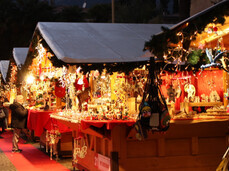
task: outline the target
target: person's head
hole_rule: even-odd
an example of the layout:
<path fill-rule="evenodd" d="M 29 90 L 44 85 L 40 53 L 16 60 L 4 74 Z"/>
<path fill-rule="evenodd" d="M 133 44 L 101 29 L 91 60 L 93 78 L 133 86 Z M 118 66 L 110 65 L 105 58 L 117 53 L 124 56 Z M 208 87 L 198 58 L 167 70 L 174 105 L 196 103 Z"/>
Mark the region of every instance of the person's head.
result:
<path fill-rule="evenodd" d="M 17 102 L 22 104 L 24 101 L 23 96 L 21 95 L 17 95 L 16 100 L 15 98 L 16 102 Z"/>

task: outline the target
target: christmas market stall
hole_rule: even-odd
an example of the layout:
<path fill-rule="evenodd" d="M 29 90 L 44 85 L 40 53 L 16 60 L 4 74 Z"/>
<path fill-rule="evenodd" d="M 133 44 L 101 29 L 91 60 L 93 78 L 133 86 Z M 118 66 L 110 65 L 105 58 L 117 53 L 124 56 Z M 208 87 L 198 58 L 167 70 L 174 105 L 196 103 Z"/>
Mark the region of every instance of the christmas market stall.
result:
<path fill-rule="evenodd" d="M 5 84 L 6 82 L 6 78 L 9 66 L 10 61 L 8 60 L 1 60 L 0 63 L 0 65 L 1 77 L 4 82 Z"/>
<path fill-rule="evenodd" d="M 221 69 L 221 63 L 211 60 L 212 55 L 227 58 L 227 53 L 223 50 L 215 54 L 212 47 L 200 49 L 194 46 L 194 40 L 198 42 L 198 34 L 205 33 L 203 28 L 208 27 L 210 23 L 215 22 L 227 13 L 225 1 L 189 18 L 170 29 L 162 25 L 146 24 L 115 24 L 93 23 L 38 23 L 31 42 L 22 75 L 28 75 L 36 81 L 23 86 L 28 92 L 27 97 L 31 106 L 39 112 L 48 109 L 53 111 L 47 116 L 56 122 L 49 128 L 45 126 L 41 128 L 44 139 L 40 141 L 48 144 L 52 140 L 59 140 L 60 124 L 64 125 L 72 130 L 72 151 L 73 167 L 86 170 L 151 170 L 155 169 L 162 170 L 215 170 L 227 146 L 228 118 L 225 106 L 226 87 L 227 83 L 226 74 Z M 28 127 L 39 126 L 38 119 L 29 119 Z M 207 23 L 197 22 L 199 17 L 205 17 L 208 16 Z M 149 39 L 152 34 L 159 32 L 162 27 L 163 31 Z M 143 43 L 147 51 L 143 54 Z M 169 117 L 167 110 L 172 118 L 169 125 Z M 223 29 L 224 25 L 221 24 L 216 26 Z M 217 16 L 210 15 L 213 11 Z"/>
<path fill-rule="evenodd" d="M 0 94 L 1 96 L 4 95 L 4 85 L 6 84 L 5 80 L 6 70 L 9 70 L 7 69 L 9 68 L 6 69 L 4 66 L 5 63 L 4 60 L 2 61 L 0 61 L 0 85 L 1 89 L 0 90 Z M 9 63 L 8 61 L 7 64 Z"/>
<path fill-rule="evenodd" d="M 59 156 L 68 156 L 72 154 L 71 129 L 62 124 L 58 123 L 54 120 L 50 118 L 50 114 L 56 111 L 56 96 L 59 97 L 57 93 L 54 93 L 55 81 L 52 76 L 48 76 L 52 68 L 52 65 L 48 58 L 49 53 L 46 54 L 46 52 L 42 45 L 37 46 L 39 53 L 34 55 L 38 57 L 32 61 L 31 65 L 27 69 L 27 65 L 23 65 L 22 69 L 18 75 L 18 82 L 20 82 L 20 92 L 24 98 L 24 104 L 28 110 L 28 117 L 27 126 L 31 133 L 31 138 L 35 141 L 40 141 L 40 148 L 43 147 L 45 148 L 46 152 L 50 152 L 50 159 L 52 159 L 54 154 L 57 160 Z M 27 57 L 29 53 L 29 48 L 25 49 L 21 49 L 17 48 L 18 49 L 14 49 L 14 55 L 19 54 L 20 49 L 21 54 L 23 52 L 27 52 L 25 56 Z M 24 70 L 28 70 L 25 76 L 24 74 Z M 24 59 L 28 60 L 27 58 Z"/>
<path fill-rule="evenodd" d="M 223 1 L 187 19 L 169 29 L 164 29 L 164 31 L 156 35 L 152 36 L 151 40 L 145 43 L 145 48 L 153 53 L 155 57 L 161 59 L 166 63 L 160 73 L 162 81 L 161 85 L 168 102 L 175 102 L 175 110 L 180 110 L 188 114 L 200 113 L 205 114 L 227 114 L 226 112 L 228 91 L 228 54 L 229 21 L 227 5 L 228 1 Z M 208 112 L 205 111 L 209 108 Z M 202 109 L 198 109 L 199 106 Z"/>
<path fill-rule="evenodd" d="M 13 103 L 18 93 L 22 93 L 20 88 L 22 87 L 18 81 L 18 76 L 20 75 L 19 71 L 20 73 L 21 68 L 25 61 L 28 50 L 28 48 L 24 48 L 18 47 L 20 48 L 13 48 L 13 50 L 12 57 L 10 58 L 6 75 L 6 78 L 5 93 L 7 96 L 7 100 L 4 101 L 4 106 L 8 108 L 9 104 Z M 10 127 L 11 121 L 11 112 L 9 109 L 8 120 L 8 124 Z"/>
<path fill-rule="evenodd" d="M 28 122 L 28 128 L 34 130 L 35 136 L 39 136 L 41 145 L 52 144 L 53 141 L 60 139 L 60 143 L 61 149 L 68 147 L 64 142 L 72 144 L 72 133 L 69 137 L 63 124 L 59 122 L 52 123 L 57 120 L 50 118 L 50 113 L 64 114 L 63 120 L 69 119 L 76 123 L 83 118 L 87 118 L 88 108 L 84 101 L 88 100 L 88 93 L 94 87 L 94 95 L 103 98 L 95 100 L 101 106 L 98 110 L 104 110 L 102 106 L 107 105 L 111 108 L 111 93 L 110 82 L 117 87 L 113 87 L 120 97 L 120 102 L 119 106 L 113 102 L 112 110 L 117 110 L 117 118 L 121 118 L 121 112 L 125 113 L 127 118 L 127 110 L 124 104 L 125 94 L 120 95 L 124 88 L 118 90 L 118 84 L 125 83 L 125 78 L 124 74 L 115 73 L 112 80 L 108 75 L 114 71 L 118 71 L 123 68 L 126 72 L 138 66 L 142 66 L 149 58 L 132 59 L 127 57 L 126 61 L 141 61 L 138 63 L 133 62 L 128 65 L 117 65 L 112 61 L 121 62 L 124 55 L 132 56 L 137 53 L 139 57 L 143 54 L 142 49 L 142 44 L 148 38 L 154 29 L 157 33 L 160 29 L 161 25 L 148 25 L 140 24 L 136 25 L 130 24 L 119 24 L 115 25 L 107 24 L 68 23 L 38 23 L 29 50 L 25 64 L 23 68 L 24 81 L 22 86 L 26 91 L 27 102 L 30 107 Z M 142 90 L 143 81 L 144 83 L 145 70 L 139 69 L 135 74 L 139 75 L 142 82 L 138 81 L 141 85 L 137 85 L 137 80 L 132 80 L 136 90 L 135 98 L 132 92 L 131 106 L 133 106 L 132 113 L 135 114 L 137 97 L 138 91 Z M 98 119 L 96 105 L 92 102 L 90 108 L 91 113 L 88 118 L 95 116 Z M 90 63 L 98 63 L 98 71 L 89 72 L 97 69 L 97 66 Z M 134 121 L 127 121 L 123 124 L 134 124 Z M 117 43 L 112 40 L 114 38 L 121 41 Z M 108 113 L 107 117 L 113 118 L 112 114 Z M 89 74 L 93 76 L 89 80 Z M 124 49 L 129 49 L 127 53 Z M 107 66 L 103 62 L 108 62 Z M 116 82 L 120 80 L 123 82 Z M 61 134 L 61 140 L 59 135 Z"/>
<path fill-rule="evenodd" d="M 19 73 L 23 64 L 24 64 L 28 50 L 28 48 L 14 48 L 13 51 L 12 56 L 9 61 L 6 61 L 8 62 L 3 64 L 3 65 L 6 69 L 5 70 L 5 84 L 6 82 L 5 91 L 9 93 L 8 94 L 7 97 L 9 101 L 9 103 L 13 103 L 14 100 L 19 91 L 21 94 L 20 87 L 20 83 L 18 80 Z"/>
<path fill-rule="evenodd" d="M 19 82 L 20 78 L 20 73 L 21 69 L 24 64 L 28 51 L 28 48 L 22 47 L 16 47 L 14 48 L 13 49 L 13 57 L 10 61 L 10 69 L 8 73 L 7 72 L 8 78 L 7 76 L 8 80 L 9 87 L 11 87 L 11 89 L 17 89 L 15 95 L 13 96 L 14 98 L 11 98 L 10 102 L 12 103 L 15 97 L 18 93 L 24 94 L 24 92 L 21 86 L 21 82 Z"/>
<path fill-rule="evenodd" d="M 49 96 L 45 96 L 45 92 L 49 92 L 54 93 L 55 101 L 54 105 L 55 111 L 51 113 L 50 117 L 72 129 L 73 143 L 73 166 L 81 167 L 85 169 L 94 170 L 121 168 L 131 167 L 131 163 L 121 156 L 121 151 L 127 152 L 125 148 L 121 147 L 120 143 L 126 144 L 127 133 L 132 129 L 138 115 L 138 110 L 144 91 L 144 87 L 147 81 L 149 62 L 149 57 L 140 57 L 148 55 L 142 52 L 144 42 L 149 38 L 152 33 L 158 33 L 163 25 L 147 24 L 115 24 L 93 23 L 38 23 L 37 27 L 34 33 L 25 64 L 23 75 L 33 76 L 36 82 L 31 85 L 27 84 L 24 86 L 28 91 L 28 97 L 33 97 L 35 102 L 34 108 L 40 111 L 44 109 L 48 106 L 52 108 L 52 98 L 50 103 Z M 48 80 L 50 85 L 46 91 L 43 82 Z M 134 145 L 141 143 L 135 139 Z M 30 119 L 28 119 L 29 125 L 33 125 Z M 136 153 L 136 148 L 132 148 L 133 152 Z M 40 88 L 39 84 L 44 87 Z"/>
<path fill-rule="evenodd" d="M 8 79 L 7 75 L 9 71 L 10 61 L 8 60 L 1 60 L 0 63 L 1 79 L 0 77 L 1 83 L 0 82 L 1 89 L 0 87 L 1 103 L 2 107 L 1 105 L 2 108 L 4 104 L 4 102 L 8 102 L 10 99 L 10 95 L 14 93 L 13 92 L 12 90 L 11 92 L 7 81 Z M 11 116 L 10 114 L 5 114 L 7 119 L 7 121 L 6 119 L 8 125 L 12 124 L 11 123 Z M 3 108 L 5 113 L 7 112 L 8 113 L 8 109 Z"/>
<path fill-rule="evenodd" d="M 0 63 L 0 67 L 1 79 L 0 77 L 1 85 L 1 89 L 0 93 L 1 91 L 1 96 L 4 96 L 5 95 L 4 91 L 5 93 L 6 83 L 7 85 L 6 77 L 7 79 L 7 74 L 9 66 L 10 61 L 8 60 L 1 60 Z"/>
<path fill-rule="evenodd" d="M 167 156 L 172 160 L 174 154 L 179 161 L 169 163 L 169 169 L 180 170 L 203 170 L 216 170 L 228 146 L 228 103 L 228 60 L 229 16 L 229 1 L 221 1 L 211 7 L 192 16 L 172 27 L 170 29 L 164 28 L 162 32 L 152 36 L 150 41 L 145 42 L 145 50 L 149 51 L 154 54 L 156 59 L 164 61 L 164 65 L 160 72 L 159 76 L 161 83 L 162 94 L 166 97 L 168 103 L 174 103 L 175 109 L 172 114 L 172 120 L 170 123 L 170 127 L 163 139 L 163 156 Z M 172 135 L 176 135 L 173 140 L 167 139 L 177 127 L 181 127 Z M 178 141 L 177 136 L 183 134 L 183 138 Z M 147 140 L 155 137 L 149 136 Z M 173 142 L 173 145 L 167 142 Z"/>

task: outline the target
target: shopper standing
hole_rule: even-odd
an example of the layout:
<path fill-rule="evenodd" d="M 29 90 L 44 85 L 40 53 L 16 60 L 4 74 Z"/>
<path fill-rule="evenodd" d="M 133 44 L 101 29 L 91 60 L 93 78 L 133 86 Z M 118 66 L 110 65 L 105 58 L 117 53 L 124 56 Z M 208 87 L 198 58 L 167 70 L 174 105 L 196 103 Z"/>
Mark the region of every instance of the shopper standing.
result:
<path fill-rule="evenodd" d="M 12 152 L 21 152 L 22 150 L 18 148 L 18 143 L 21 131 L 26 128 L 27 123 L 27 119 L 28 113 L 27 109 L 24 108 L 22 104 L 23 104 L 23 97 L 22 95 L 18 95 L 15 100 L 14 103 L 9 106 L 12 115 L 11 126 L 13 129 L 13 136 L 12 143 L 13 147 L 12 148 Z"/>

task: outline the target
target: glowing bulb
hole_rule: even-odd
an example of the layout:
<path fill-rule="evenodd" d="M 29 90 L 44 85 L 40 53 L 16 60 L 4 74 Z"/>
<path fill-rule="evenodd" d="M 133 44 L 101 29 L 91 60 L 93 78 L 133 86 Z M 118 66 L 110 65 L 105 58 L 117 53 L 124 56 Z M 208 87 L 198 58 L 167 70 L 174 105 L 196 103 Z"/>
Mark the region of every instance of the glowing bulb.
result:
<path fill-rule="evenodd" d="M 44 80 L 44 75 L 41 75 L 40 80 L 44 81 L 42 80 Z"/>
<path fill-rule="evenodd" d="M 29 75 L 26 80 L 27 84 L 32 84 L 33 83 L 35 79 L 33 75 Z"/>

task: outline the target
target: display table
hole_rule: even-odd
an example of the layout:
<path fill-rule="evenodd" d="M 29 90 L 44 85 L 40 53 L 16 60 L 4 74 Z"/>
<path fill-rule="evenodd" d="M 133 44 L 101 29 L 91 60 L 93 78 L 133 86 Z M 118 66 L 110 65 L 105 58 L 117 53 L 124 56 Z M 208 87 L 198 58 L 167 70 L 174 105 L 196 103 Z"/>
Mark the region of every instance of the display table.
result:
<path fill-rule="evenodd" d="M 223 102 L 198 102 L 194 103 L 190 102 L 183 102 L 184 104 L 185 110 L 188 114 L 189 112 L 189 108 L 192 107 L 208 107 L 219 106 L 223 105 Z"/>
<path fill-rule="evenodd" d="M 134 120 L 81 120 L 81 126 L 83 130 L 87 129 L 88 128 L 91 126 L 98 127 L 96 128 L 100 128 L 104 126 L 106 126 L 104 127 L 108 130 L 114 129 L 112 128 L 118 125 L 134 126 L 132 125 L 134 125 L 136 121 Z"/>
<path fill-rule="evenodd" d="M 33 110 L 32 110 L 28 110 L 28 115 L 27 128 L 30 130 L 34 131 L 34 134 L 35 136 L 40 138 L 40 146 L 45 146 L 46 144 L 46 130 L 51 131 L 54 125 L 57 126 L 61 134 L 61 138 L 58 144 L 58 151 L 59 155 L 67 155 L 71 154 L 72 148 L 72 133 L 71 135 L 72 130 L 68 127 L 65 125 L 50 117 L 50 113 L 51 115 L 54 111 Z"/>
<path fill-rule="evenodd" d="M 225 151 L 226 151 L 228 144 L 228 131 L 229 121 L 227 117 L 216 119 L 209 118 L 199 119 L 172 120 L 168 131 L 164 133 L 150 133 L 147 139 L 143 141 L 136 140 L 136 132 L 132 125 L 128 123 L 116 124 L 112 127 L 107 127 L 109 121 L 102 121 L 100 126 L 98 121 L 86 121 L 84 120 L 80 123 L 73 123 L 70 121 L 58 119 L 62 123 L 72 128 L 73 132 L 73 137 L 77 139 L 83 134 L 87 148 L 87 152 L 84 158 L 77 157 L 77 162 L 73 162 L 73 166 L 80 169 L 97 171 L 100 170 L 109 170 L 109 168 L 113 171 L 127 171 L 131 170 L 135 171 L 143 171 L 162 170 L 166 171 L 170 170 L 183 171 L 190 171 L 194 170 L 199 171 L 205 171 L 215 170 L 220 162 Z"/>

